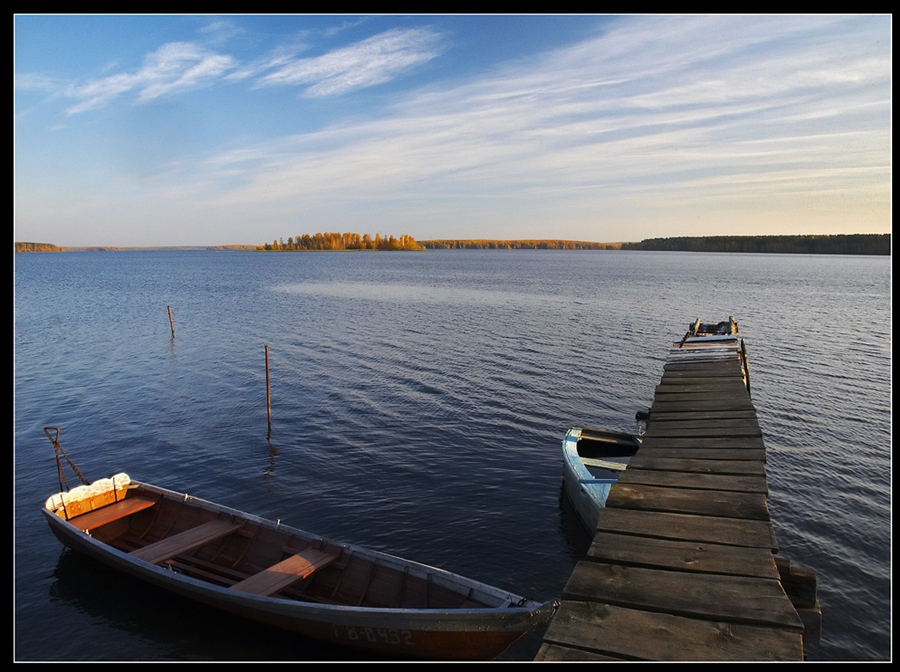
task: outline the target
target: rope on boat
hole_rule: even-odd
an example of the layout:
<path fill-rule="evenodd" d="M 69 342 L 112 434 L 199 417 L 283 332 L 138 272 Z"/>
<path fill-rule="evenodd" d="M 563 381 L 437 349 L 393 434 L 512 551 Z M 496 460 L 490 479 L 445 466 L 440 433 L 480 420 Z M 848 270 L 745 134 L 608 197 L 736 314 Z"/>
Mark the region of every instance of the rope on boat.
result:
<path fill-rule="evenodd" d="M 58 471 L 59 482 L 61 491 L 68 491 L 69 489 L 62 462 L 60 458 L 60 452 L 75 474 L 79 477 L 83 484 L 90 485 L 90 483 L 83 475 L 61 447 L 58 440 L 61 431 L 56 427 L 45 427 L 44 432 L 53 443 Z M 51 431 L 55 431 L 55 435 L 51 436 Z"/>

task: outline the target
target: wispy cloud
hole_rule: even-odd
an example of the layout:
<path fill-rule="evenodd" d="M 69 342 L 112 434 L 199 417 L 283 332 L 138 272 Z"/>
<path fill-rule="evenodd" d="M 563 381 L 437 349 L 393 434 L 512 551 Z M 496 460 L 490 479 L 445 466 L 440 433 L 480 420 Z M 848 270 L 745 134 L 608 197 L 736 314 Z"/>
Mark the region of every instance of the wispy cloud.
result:
<path fill-rule="evenodd" d="M 60 82 L 54 77 L 36 73 L 16 73 L 14 85 L 16 90 L 50 93 L 57 92 L 60 88 Z"/>
<path fill-rule="evenodd" d="M 428 62 L 439 55 L 441 48 L 441 39 L 438 34 L 426 29 L 397 29 L 385 32 L 349 46 L 316 57 L 300 58 L 286 64 L 280 64 L 276 70 L 260 79 L 259 84 L 265 86 L 287 86 L 308 85 L 306 95 L 316 97 L 339 94 L 387 82 L 415 66 Z"/>
<path fill-rule="evenodd" d="M 426 63 L 439 55 L 442 48 L 441 35 L 427 29 L 396 29 L 314 57 L 299 57 L 296 52 L 310 48 L 307 43 L 276 48 L 276 55 L 263 62 L 243 64 L 232 55 L 215 52 L 192 42 L 175 42 L 164 45 L 146 57 L 143 66 L 135 72 L 116 74 L 69 86 L 64 95 L 79 101 L 65 111 L 70 115 L 104 107 L 117 98 L 131 93 L 137 103 L 144 103 L 172 93 L 192 90 L 214 84 L 218 81 L 254 81 L 256 86 L 289 86 L 302 87 L 307 97 L 320 97 L 341 94 L 388 82 L 418 65 Z M 36 75 L 17 77 L 17 87 L 35 89 L 48 87 L 51 82 Z M 214 26 L 215 30 L 222 31 L 222 26 Z"/>
<path fill-rule="evenodd" d="M 192 43 L 177 42 L 164 45 L 155 52 L 147 56 L 141 69 L 133 73 L 120 73 L 69 87 L 66 94 L 80 101 L 67 109 L 69 115 L 103 107 L 122 94 L 133 93 L 139 102 L 146 102 L 173 92 L 197 88 L 213 83 L 237 65 L 231 56 L 216 53 Z"/>
<path fill-rule="evenodd" d="M 781 17 L 628 17 L 602 26 L 602 32 L 571 45 L 486 68 L 474 76 L 450 71 L 448 79 L 431 78 L 427 87 L 397 92 L 368 119 L 358 105 L 308 103 L 258 90 L 263 86 L 294 90 L 309 98 L 350 93 L 403 76 L 449 50 L 451 37 L 427 29 L 391 31 L 312 57 L 315 36 L 301 32 L 240 59 L 190 43 L 171 43 L 149 56 L 139 70 L 97 79 L 68 91 L 79 101 L 70 111 L 90 110 L 126 96 L 137 102 L 220 82 L 247 89 L 248 109 L 257 114 L 252 98 L 288 104 L 273 110 L 273 123 L 235 125 L 222 145 L 198 145 L 157 164 L 152 181 L 112 173 L 189 229 L 198 221 L 213 221 L 240 240 L 249 221 L 278 230 L 301 219 L 313 226 L 395 227 L 408 221 L 415 236 L 531 237 L 553 235 L 612 240 L 719 230 L 726 220 L 735 232 L 758 233 L 765 227 L 817 232 L 884 226 L 890 219 L 891 153 L 891 93 L 890 22 L 861 16 Z M 17 76 L 17 85 L 44 90 L 52 81 Z M 109 199 L 123 199 L 128 190 L 117 184 Z M 315 110 L 315 120 L 307 124 L 304 110 Z"/>
<path fill-rule="evenodd" d="M 729 18 L 702 17 L 663 28 L 661 20 L 643 21 L 452 88 L 407 95 L 387 118 L 285 138 L 248 149 L 237 162 L 231 153 L 210 163 L 230 185 L 225 199 L 232 203 L 320 201 L 332 197 L 371 203 L 372 199 L 415 203 L 426 195 L 442 208 L 456 195 L 501 197 L 515 193 L 520 211 L 535 206 L 560 213 L 627 202 L 633 211 L 671 206 L 708 208 L 710 204 L 822 193 L 871 194 L 889 185 L 888 135 L 869 128 L 863 118 L 874 113 L 889 117 L 890 58 L 874 58 L 867 48 L 847 49 L 835 56 L 835 42 L 820 36 L 829 28 L 792 22 L 748 26 L 734 34 Z M 336 83 L 365 50 L 353 49 L 353 57 L 318 60 L 283 69 L 284 83 L 315 82 L 325 88 L 333 75 Z M 852 24 L 834 18 L 837 32 L 853 32 Z"/>

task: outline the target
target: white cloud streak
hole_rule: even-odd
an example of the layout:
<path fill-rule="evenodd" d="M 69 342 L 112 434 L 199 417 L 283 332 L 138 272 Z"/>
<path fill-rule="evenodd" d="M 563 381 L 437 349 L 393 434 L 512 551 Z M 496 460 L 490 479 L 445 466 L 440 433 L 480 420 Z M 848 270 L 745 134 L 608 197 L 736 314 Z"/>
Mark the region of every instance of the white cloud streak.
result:
<path fill-rule="evenodd" d="M 413 96 L 398 106 L 393 118 L 278 141 L 254 150 L 261 158 L 245 176 L 248 182 L 240 197 L 251 200 L 264 181 L 266 195 L 292 200 L 306 193 L 415 194 L 425 185 L 434 190 L 478 191 L 516 189 L 520 195 L 593 186 L 599 189 L 655 185 L 660 192 L 675 192 L 681 183 L 696 184 L 699 176 L 720 179 L 725 172 L 736 186 L 756 171 L 797 172 L 814 168 L 823 154 L 843 165 L 887 168 L 888 155 L 875 142 L 850 154 L 839 154 L 858 139 L 843 128 L 857 114 L 889 116 L 890 59 L 844 52 L 837 55 L 827 40 L 814 50 L 793 42 L 806 27 L 801 20 L 775 25 L 765 20 L 735 34 L 718 18 L 696 18 L 668 28 L 669 36 L 658 37 L 663 19 L 639 23 L 493 76 L 446 91 Z M 782 42 L 780 49 L 747 59 L 738 54 Z M 817 117 L 829 126 L 824 130 L 807 122 Z M 660 57 L 674 50 L 677 56 L 666 60 Z M 319 68 L 300 69 L 304 77 Z"/>
<path fill-rule="evenodd" d="M 164 45 L 155 52 L 147 56 L 141 69 L 132 74 L 122 73 L 99 79 L 80 85 L 74 85 L 67 90 L 67 95 L 80 101 L 67 109 L 67 113 L 71 115 L 103 107 L 119 96 L 134 92 L 139 102 L 147 102 L 173 92 L 199 88 L 216 82 L 226 73 L 237 65 L 232 57 L 215 53 L 191 43 L 178 42 Z"/>
<path fill-rule="evenodd" d="M 137 103 L 145 103 L 169 94 L 197 89 L 225 81 L 252 80 L 258 87 L 277 86 L 303 87 L 306 97 L 321 97 L 342 94 L 387 82 L 408 71 L 437 57 L 441 50 L 441 39 L 438 34 L 426 29 L 389 30 L 357 43 L 314 57 L 303 58 L 281 54 L 264 65 L 242 64 L 231 55 L 216 53 L 194 43 L 182 42 L 169 43 L 147 56 L 142 67 L 134 73 L 120 73 L 68 87 L 65 95 L 80 101 L 66 109 L 69 116 L 101 108 L 125 94 L 133 94 Z M 35 76 L 20 76 L 17 84 L 20 88 L 46 86 L 48 82 Z"/>
<path fill-rule="evenodd" d="M 259 86 L 287 86 L 308 85 L 306 96 L 317 97 L 340 94 L 386 82 L 416 66 L 428 62 L 440 54 L 440 38 L 435 32 L 422 29 L 391 30 L 346 47 L 316 57 L 302 58 L 286 64 L 279 64 L 278 69 L 260 79 Z"/>
<path fill-rule="evenodd" d="M 768 226 L 796 223 L 790 234 L 827 225 L 857 229 L 862 205 L 876 230 L 889 226 L 891 170 L 891 85 L 890 22 L 874 23 L 867 17 L 697 17 L 630 17 L 603 34 L 568 47 L 520 61 L 466 83 L 407 94 L 377 120 L 348 123 L 224 151 L 173 173 L 154 201 L 169 204 L 183 221 L 202 217 L 235 222 L 232 239 L 245 240 L 244 221 L 267 221 L 277 235 L 288 235 L 301 214 L 310 230 L 398 230 L 397 224 L 429 222 L 432 229 L 406 229 L 417 237 L 484 237 L 488 226 L 493 237 L 569 237 L 596 240 L 632 240 L 655 235 L 683 235 L 688 222 L 693 233 L 720 232 L 722 212 L 733 213 L 731 232 L 760 233 Z M 283 58 L 261 70 L 256 85 L 301 87 L 309 97 L 344 93 L 391 79 L 441 53 L 440 37 L 427 31 L 392 31 L 314 58 Z M 153 55 L 138 74 L 117 75 L 79 89 L 85 110 L 133 90 L 140 101 L 232 76 L 242 67 L 231 59 L 184 46 Z"/>

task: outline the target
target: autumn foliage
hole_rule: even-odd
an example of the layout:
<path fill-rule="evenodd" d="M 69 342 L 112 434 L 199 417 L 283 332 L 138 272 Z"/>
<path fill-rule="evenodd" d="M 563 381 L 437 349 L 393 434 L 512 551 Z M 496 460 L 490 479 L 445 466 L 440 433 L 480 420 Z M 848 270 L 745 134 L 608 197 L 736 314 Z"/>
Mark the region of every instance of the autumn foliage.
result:
<path fill-rule="evenodd" d="M 369 234 L 347 233 L 317 233 L 313 235 L 305 234 L 273 241 L 256 249 L 271 251 L 307 251 L 376 250 L 417 250 L 424 250 L 425 248 L 408 235 L 401 235 L 398 239 L 393 236 L 384 237 L 376 233 L 374 238 Z"/>

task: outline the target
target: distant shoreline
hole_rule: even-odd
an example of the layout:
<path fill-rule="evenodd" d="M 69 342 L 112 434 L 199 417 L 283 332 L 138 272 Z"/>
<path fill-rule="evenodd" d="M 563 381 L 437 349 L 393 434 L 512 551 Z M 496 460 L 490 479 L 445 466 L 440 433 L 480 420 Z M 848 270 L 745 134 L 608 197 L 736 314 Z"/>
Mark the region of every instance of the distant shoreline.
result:
<path fill-rule="evenodd" d="M 597 242 L 545 239 L 498 240 L 484 239 L 440 239 L 419 241 L 425 249 L 546 249 L 569 250 L 674 251 L 737 253 L 830 254 L 890 256 L 891 252 L 891 234 L 837 234 L 833 235 L 736 236 L 679 237 L 648 239 L 638 242 L 603 243 Z M 81 246 L 61 247 L 49 243 L 15 242 L 15 252 L 139 251 L 164 250 L 181 250 L 260 251 L 260 245 L 243 244 L 208 246 L 152 246 L 130 247 L 104 246 Z"/>
<path fill-rule="evenodd" d="M 730 253 L 873 255 L 891 255 L 891 234 L 838 234 L 834 235 L 732 236 L 680 237 L 648 239 L 638 243 L 630 243 L 623 245 L 622 250 L 711 252 Z"/>
<path fill-rule="evenodd" d="M 221 250 L 226 251 L 255 251 L 258 247 L 257 245 L 245 244 L 209 246 L 137 246 L 133 247 L 115 246 L 58 246 L 47 243 L 15 242 L 15 252 L 75 252 L 98 251 L 158 251 L 162 250 L 185 251 Z"/>

